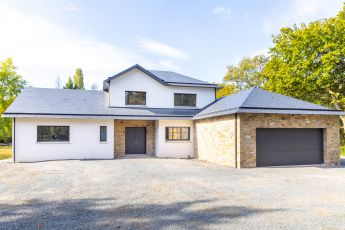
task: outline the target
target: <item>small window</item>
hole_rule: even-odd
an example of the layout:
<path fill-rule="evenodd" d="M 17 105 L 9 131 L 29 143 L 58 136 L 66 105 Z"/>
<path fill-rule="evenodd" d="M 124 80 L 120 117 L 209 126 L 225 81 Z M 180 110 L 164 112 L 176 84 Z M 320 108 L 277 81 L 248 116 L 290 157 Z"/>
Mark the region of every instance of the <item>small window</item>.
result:
<path fill-rule="evenodd" d="M 69 126 L 37 126 L 37 142 L 68 142 L 69 140 Z"/>
<path fill-rule="evenodd" d="M 166 140 L 171 140 L 175 141 L 180 140 L 190 140 L 190 127 L 166 127 Z"/>
<path fill-rule="evenodd" d="M 174 105 L 177 106 L 188 106 L 195 107 L 196 105 L 196 94 L 185 94 L 175 93 L 174 96 Z"/>
<path fill-rule="evenodd" d="M 146 92 L 128 91 L 126 91 L 126 105 L 146 105 Z"/>
<path fill-rule="evenodd" d="M 100 126 L 100 141 L 103 142 L 107 141 L 107 126 Z"/>

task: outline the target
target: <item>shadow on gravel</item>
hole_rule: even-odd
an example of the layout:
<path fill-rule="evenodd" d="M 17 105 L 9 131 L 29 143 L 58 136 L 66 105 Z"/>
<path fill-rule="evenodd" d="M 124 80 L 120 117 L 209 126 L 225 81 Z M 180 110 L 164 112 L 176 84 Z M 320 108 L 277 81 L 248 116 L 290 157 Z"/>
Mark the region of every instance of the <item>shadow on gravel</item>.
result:
<path fill-rule="evenodd" d="M 214 227 L 225 222 L 229 223 L 237 218 L 256 215 L 269 212 L 282 211 L 273 209 L 259 209 L 237 206 L 218 206 L 214 204 L 214 200 L 204 200 L 185 202 L 179 202 L 168 204 L 149 204 L 127 205 L 124 206 L 118 205 L 116 200 L 112 199 L 81 199 L 79 200 L 73 200 L 57 202 L 48 202 L 40 200 L 32 200 L 22 205 L 0 204 L 0 229 L 88 229 L 92 228 L 97 229 L 154 229 L 169 228 L 202 229 L 212 226 Z"/>

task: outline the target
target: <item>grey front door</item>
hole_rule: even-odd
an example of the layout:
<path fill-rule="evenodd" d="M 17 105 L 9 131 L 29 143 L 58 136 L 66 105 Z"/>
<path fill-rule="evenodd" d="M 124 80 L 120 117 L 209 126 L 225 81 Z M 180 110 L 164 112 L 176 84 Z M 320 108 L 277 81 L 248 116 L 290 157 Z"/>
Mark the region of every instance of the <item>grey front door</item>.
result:
<path fill-rule="evenodd" d="M 126 127 L 125 130 L 125 154 L 146 154 L 146 128 L 144 127 Z"/>
<path fill-rule="evenodd" d="M 271 166 L 294 165 L 319 164 L 323 163 L 323 129 L 318 129 L 280 128 L 258 128 L 256 131 L 256 160 L 257 166 Z"/>

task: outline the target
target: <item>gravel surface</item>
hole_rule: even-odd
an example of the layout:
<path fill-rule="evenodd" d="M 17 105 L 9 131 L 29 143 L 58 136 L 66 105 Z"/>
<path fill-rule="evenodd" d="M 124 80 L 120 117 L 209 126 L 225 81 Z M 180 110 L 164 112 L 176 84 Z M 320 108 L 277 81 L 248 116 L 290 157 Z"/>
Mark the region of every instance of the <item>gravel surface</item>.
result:
<path fill-rule="evenodd" d="M 167 229 L 297 229 L 345 229 L 345 166 L 331 167 L 288 167 L 245 169 L 238 170 L 212 164 L 189 160 L 145 158 L 138 159 L 127 159 L 96 161 L 64 161 L 14 164 L 6 161 L 0 163 L 0 229 Z"/>

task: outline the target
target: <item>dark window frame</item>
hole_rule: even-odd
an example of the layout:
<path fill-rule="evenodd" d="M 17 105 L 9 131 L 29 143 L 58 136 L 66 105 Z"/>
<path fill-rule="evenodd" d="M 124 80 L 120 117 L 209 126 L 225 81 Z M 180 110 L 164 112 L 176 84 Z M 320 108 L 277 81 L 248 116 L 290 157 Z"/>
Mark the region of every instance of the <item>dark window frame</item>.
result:
<path fill-rule="evenodd" d="M 146 92 L 144 91 L 125 91 L 125 104 L 128 105 L 146 105 Z M 128 98 L 128 93 L 144 93 L 145 98 L 144 100 L 144 104 L 130 104 Z"/>
<path fill-rule="evenodd" d="M 174 93 L 174 106 L 192 107 L 196 107 L 197 98 L 197 94 L 183 93 Z M 181 97 L 183 95 L 194 96 L 195 98 L 193 105 L 182 105 L 182 101 L 180 97 L 179 102 L 180 100 L 179 104 L 180 102 L 179 106 L 176 102 L 176 97 L 179 96 Z"/>
<path fill-rule="evenodd" d="M 48 142 L 69 142 L 70 140 L 70 126 L 65 126 L 47 125 L 38 125 L 37 128 L 37 142 L 43 143 Z M 39 129 L 45 127 L 49 129 L 52 127 L 60 129 L 58 130 L 57 139 L 51 138 L 46 140 L 42 138 L 42 135 L 44 134 L 40 134 L 40 130 L 41 132 L 44 131 Z M 61 128 L 67 128 L 67 139 L 62 140 L 61 137 Z M 51 135 L 56 135 L 54 134 L 48 134 Z"/>
<path fill-rule="evenodd" d="M 184 127 L 180 126 L 170 126 L 165 128 L 165 137 L 166 141 L 190 141 L 190 127 L 182 126 Z M 172 130 L 172 134 L 174 133 L 173 130 L 174 129 L 179 129 L 179 132 L 175 132 L 178 133 L 179 133 L 180 137 L 179 139 L 169 138 L 169 132 L 170 134 L 169 130 L 171 129 Z M 188 129 L 188 138 L 182 138 L 183 135 L 181 134 L 186 133 L 181 131 L 184 129 Z"/>
<path fill-rule="evenodd" d="M 100 126 L 100 142 L 107 142 L 107 126 Z M 101 138 L 104 137 L 104 136 L 103 136 L 102 136 L 102 132 L 102 128 L 105 128 L 105 130 L 104 129 L 103 131 L 105 131 L 105 140 L 104 138 Z"/>

